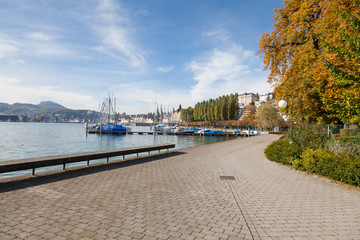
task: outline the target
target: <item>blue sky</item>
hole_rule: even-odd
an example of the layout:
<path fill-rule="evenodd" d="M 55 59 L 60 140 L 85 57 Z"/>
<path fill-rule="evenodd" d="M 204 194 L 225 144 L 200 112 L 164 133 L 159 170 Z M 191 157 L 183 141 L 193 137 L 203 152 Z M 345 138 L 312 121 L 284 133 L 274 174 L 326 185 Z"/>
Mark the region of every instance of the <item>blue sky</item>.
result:
<path fill-rule="evenodd" d="M 0 0 L 0 102 L 12 103 L 21 102 L 37 104 L 41 101 L 53 101 L 73 109 L 89 109 L 98 110 L 99 104 L 109 92 L 117 98 L 117 111 L 131 114 L 152 112 L 155 108 L 155 101 L 166 109 L 177 108 L 181 103 L 183 107 L 193 106 L 196 102 L 228 94 L 250 92 L 264 94 L 273 90 L 266 80 L 268 72 L 262 71 L 263 65 L 256 53 L 261 34 L 272 30 L 273 20 L 273 9 L 281 7 L 282 0 L 76 0 Z"/>

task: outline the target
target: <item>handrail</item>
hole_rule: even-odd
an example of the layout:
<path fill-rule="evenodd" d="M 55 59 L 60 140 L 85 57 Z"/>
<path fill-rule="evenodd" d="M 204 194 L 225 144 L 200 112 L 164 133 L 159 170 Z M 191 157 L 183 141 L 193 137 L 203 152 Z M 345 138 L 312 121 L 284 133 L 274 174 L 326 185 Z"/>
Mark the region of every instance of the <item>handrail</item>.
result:
<path fill-rule="evenodd" d="M 126 156 L 124 155 L 137 154 L 145 152 L 158 151 L 165 149 L 169 150 L 170 148 L 174 148 L 176 144 L 160 144 L 156 145 L 151 145 L 138 147 L 134 147 L 118 149 L 97 151 L 69 154 L 59 155 L 47 156 L 32 158 L 27 158 L 14 160 L 0 161 L 0 173 L 3 173 L 16 171 L 32 169 L 32 175 L 35 175 L 35 170 L 36 168 L 52 166 L 57 165 L 63 165 L 63 170 L 66 170 L 66 163 L 73 163 L 78 162 L 87 161 L 87 165 L 89 166 L 91 160 L 106 158 L 108 163 L 110 157 L 123 156 L 123 160 Z"/>

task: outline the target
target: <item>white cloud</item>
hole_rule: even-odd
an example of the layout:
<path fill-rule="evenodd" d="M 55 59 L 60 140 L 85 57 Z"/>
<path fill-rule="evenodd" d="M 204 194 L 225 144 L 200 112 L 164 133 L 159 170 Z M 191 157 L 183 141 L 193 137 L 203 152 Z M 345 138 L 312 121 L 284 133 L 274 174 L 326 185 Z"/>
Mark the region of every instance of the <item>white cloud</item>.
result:
<path fill-rule="evenodd" d="M 20 51 L 21 45 L 21 44 L 14 40 L 9 37 L 8 35 L 4 34 L 0 34 L 0 58 L 3 58 L 8 57 L 15 54 Z"/>
<path fill-rule="evenodd" d="M 258 60 L 253 52 L 244 50 L 240 47 L 234 44 L 229 49 L 223 50 L 216 49 L 202 57 L 192 61 L 187 67 L 193 72 L 193 78 L 197 83 L 191 88 L 191 96 L 194 101 L 199 101 L 211 98 L 215 98 L 222 95 L 236 92 L 241 93 L 246 91 L 261 92 L 271 91 L 270 85 L 266 81 L 266 77 L 264 73 L 259 73 L 256 69 L 252 67 L 252 63 Z"/>
<path fill-rule="evenodd" d="M 27 42 L 26 47 L 25 47 L 28 54 L 28 55 L 32 56 L 43 57 L 60 57 L 69 56 L 73 55 L 73 52 L 68 48 L 63 45 L 65 44 L 60 44 L 57 40 L 58 36 L 48 34 L 43 32 L 32 32 L 27 35 L 27 39 L 23 40 Z"/>
<path fill-rule="evenodd" d="M 94 19 L 95 23 L 94 28 L 98 35 L 101 37 L 103 45 L 94 49 L 101 51 L 113 57 L 125 61 L 123 62 L 128 62 L 130 66 L 140 68 L 145 66 L 146 60 L 143 51 L 138 48 L 134 43 L 134 40 L 129 26 L 129 22 L 127 18 L 125 18 L 126 14 L 124 10 L 120 8 L 120 6 L 112 0 L 101 0 L 99 5 L 96 11 Z"/>
<path fill-rule="evenodd" d="M 208 39 L 210 39 L 222 42 L 226 42 L 226 41 L 230 40 L 231 36 L 231 35 L 227 30 L 223 29 L 213 29 L 213 30 L 206 32 L 203 33 L 204 36 Z"/>
<path fill-rule="evenodd" d="M 47 34 L 40 32 L 34 32 L 29 34 L 28 33 L 28 38 L 31 39 L 33 39 L 43 41 L 49 41 L 53 39 L 53 37 Z"/>
<path fill-rule="evenodd" d="M 59 57 L 70 56 L 73 54 L 72 51 L 65 47 L 64 45 L 57 42 L 55 37 L 41 32 L 32 32 L 34 33 L 29 33 L 23 37 L 17 37 L 9 36 L 4 34 L 0 34 L 0 58 L 6 58 L 9 62 L 14 61 L 14 59 L 25 57 L 37 57 L 41 58 L 46 57 Z"/>
<path fill-rule="evenodd" d="M 159 67 L 156 69 L 160 72 L 166 73 L 172 71 L 174 68 L 174 66 L 162 66 L 164 67 Z"/>
<path fill-rule="evenodd" d="M 51 42 L 43 41 L 45 42 L 32 41 L 34 42 L 29 42 L 29 46 L 27 49 L 29 55 L 35 55 L 38 57 L 58 57 L 71 56 L 72 52 L 68 49 L 66 48 L 62 45 L 55 42 Z"/>
<path fill-rule="evenodd" d="M 27 86 L 23 85 L 19 79 L 1 76 L 0 77 L 0 85 L 1 87 L 0 102 L 14 103 L 17 102 L 32 103 L 36 104 L 42 101 L 46 101 L 48 100 L 56 102 L 66 107 L 74 109 L 93 109 L 99 104 L 92 97 L 73 92 L 66 92 L 55 88 L 51 86 Z"/>
<path fill-rule="evenodd" d="M 129 114 L 134 114 L 151 112 L 155 112 L 155 101 L 158 106 L 162 105 L 165 110 L 172 110 L 172 108 L 177 108 L 181 104 L 186 107 L 193 105 L 187 91 L 178 89 L 166 89 L 153 88 L 147 83 L 128 83 L 124 84 L 118 85 L 112 89 L 116 89 L 114 95 L 117 99 L 117 110 L 120 112 L 125 112 Z"/>

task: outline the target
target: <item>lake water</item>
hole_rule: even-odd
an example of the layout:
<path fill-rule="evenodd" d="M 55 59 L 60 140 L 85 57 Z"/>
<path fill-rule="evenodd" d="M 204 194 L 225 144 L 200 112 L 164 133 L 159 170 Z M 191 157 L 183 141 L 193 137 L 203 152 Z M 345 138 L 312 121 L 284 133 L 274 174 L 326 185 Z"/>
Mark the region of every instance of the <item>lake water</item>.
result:
<path fill-rule="evenodd" d="M 84 152 L 122 148 L 167 143 L 174 143 L 177 149 L 185 148 L 232 139 L 232 137 L 206 136 L 187 136 L 165 135 L 140 135 L 136 134 L 130 135 L 104 135 L 93 134 L 85 135 L 84 124 L 56 123 L 14 123 L 0 122 L 0 161 L 11 160 L 34 157 Z M 0 178 L 3 178 L 31 173 L 31 170 L 0 174 Z M 61 169 L 61 166 L 55 166 L 35 170 L 38 172 L 50 170 Z M 134 131 L 150 131 L 150 127 L 132 127 Z M 82 165 L 85 163 L 75 163 L 68 166 L 75 166 Z"/>

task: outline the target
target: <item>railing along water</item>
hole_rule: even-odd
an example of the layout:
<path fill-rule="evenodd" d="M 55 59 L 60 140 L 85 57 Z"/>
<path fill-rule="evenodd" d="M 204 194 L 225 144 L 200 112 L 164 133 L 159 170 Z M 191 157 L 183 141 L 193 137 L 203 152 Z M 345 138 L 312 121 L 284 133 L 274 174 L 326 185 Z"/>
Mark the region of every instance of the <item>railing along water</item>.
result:
<path fill-rule="evenodd" d="M 126 155 L 137 154 L 146 152 L 150 153 L 152 151 L 159 151 L 165 149 L 169 150 L 170 148 L 174 148 L 176 144 L 160 144 L 154 145 L 127 148 L 108 150 L 96 151 L 80 153 L 68 154 L 63 155 L 45 156 L 41 157 L 20 159 L 14 160 L 0 161 L 0 173 L 3 173 L 17 171 L 32 169 L 32 175 L 35 175 L 35 169 L 38 168 L 59 165 L 63 165 L 63 170 L 67 169 L 66 168 L 66 164 L 70 163 L 81 162 L 87 161 L 87 166 L 89 166 L 91 160 L 100 159 L 106 158 L 108 163 L 110 157 L 123 156 L 124 160 Z"/>

